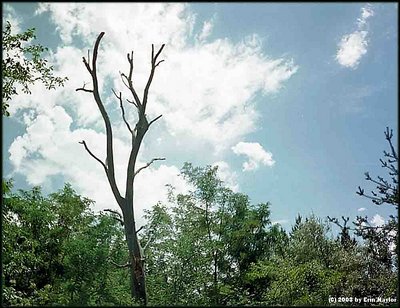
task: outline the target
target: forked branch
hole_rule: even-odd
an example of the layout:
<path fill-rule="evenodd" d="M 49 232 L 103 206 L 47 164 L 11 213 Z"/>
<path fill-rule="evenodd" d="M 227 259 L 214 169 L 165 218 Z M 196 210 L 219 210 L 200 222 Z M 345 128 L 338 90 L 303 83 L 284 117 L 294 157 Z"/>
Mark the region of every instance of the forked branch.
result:
<path fill-rule="evenodd" d="M 89 90 L 93 95 L 95 101 L 103 118 L 106 130 L 107 145 L 106 149 L 107 161 L 107 166 L 102 162 L 88 150 L 86 144 L 83 142 L 84 145 L 89 154 L 102 164 L 106 171 L 107 177 L 111 187 L 113 194 L 121 208 L 123 204 L 123 199 L 121 196 L 116 183 L 114 166 L 113 145 L 112 127 L 107 112 L 101 99 L 100 94 L 97 76 L 97 58 L 100 42 L 105 33 L 101 32 L 97 38 L 94 47 L 93 51 L 92 64 L 90 68 L 89 59 L 89 53 L 87 61 L 83 56 L 83 61 L 86 67 L 92 78 L 93 90 Z M 87 92 L 83 86 L 80 90 Z"/>
<path fill-rule="evenodd" d="M 121 214 L 117 211 L 109 209 L 105 209 L 104 211 L 109 212 L 117 216 L 111 216 L 118 221 L 119 221 L 122 226 L 124 225 L 124 222 Z"/>
<path fill-rule="evenodd" d="M 78 88 L 74 91 L 82 91 L 90 93 L 93 93 L 93 90 L 86 89 L 85 87 L 87 83 L 84 83 L 82 87 L 80 88 Z"/>
<path fill-rule="evenodd" d="M 114 90 L 113 88 L 112 90 L 117 99 L 119 100 L 120 104 L 121 111 L 122 113 L 122 117 L 124 121 L 127 126 L 127 127 L 131 134 L 133 133 L 133 132 L 127 120 L 126 120 L 124 107 L 123 106 L 122 98 L 122 94 L 120 91 L 118 96 Z"/>
<path fill-rule="evenodd" d="M 129 65 L 129 73 L 127 77 L 124 73 L 119 72 L 122 80 L 124 84 L 130 91 L 134 99 L 134 101 L 128 101 L 133 104 L 139 109 L 141 109 L 142 105 L 136 91 L 133 86 L 132 76 L 133 74 L 133 52 L 132 50 L 130 55 L 128 52 L 127 57 Z"/>
<path fill-rule="evenodd" d="M 152 52 L 151 67 L 151 71 L 146 86 L 144 90 L 143 99 L 142 101 L 144 109 L 145 110 L 147 104 L 148 94 L 152 80 L 153 80 L 155 70 L 158 65 L 164 61 L 164 60 L 159 61 L 157 62 L 158 57 L 161 53 L 165 45 L 166 44 L 162 44 L 162 45 L 154 57 L 154 44 L 152 44 Z"/>

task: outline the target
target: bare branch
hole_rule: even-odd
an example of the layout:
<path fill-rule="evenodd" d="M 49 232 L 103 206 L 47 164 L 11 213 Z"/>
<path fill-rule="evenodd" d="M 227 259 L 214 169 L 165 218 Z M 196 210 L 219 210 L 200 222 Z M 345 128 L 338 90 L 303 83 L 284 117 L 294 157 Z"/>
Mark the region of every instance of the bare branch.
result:
<path fill-rule="evenodd" d="M 378 185 L 377 188 L 380 189 L 390 190 L 395 191 L 395 188 L 393 187 L 386 181 L 381 177 L 378 176 L 378 179 L 382 182 L 379 182 L 371 178 L 367 179 L 370 181 Z"/>
<path fill-rule="evenodd" d="M 115 219 L 120 222 L 123 227 L 124 223 L 124 222 L 122 218 L 122 215 L 117 211 L 109 209 L 105 209 L 104 211 L 109 212 L 118 216 L 119 217 L 113 216 L 111 216 Z"/>
<path fill-rule="evenodd" d="M 394 148 L 391 140 L 393 136 L 393 129 L 391 129 L 389 133 L 389 127 L 386 127 L 385 136 L 389 143 L 392 151 L 391 156 L 390 155 L 386 155 L 393 158 L 394 158 L 397 162 L 398 158 L 397 154 Z"/>
<path fill-rule="evenodd" d="M 124 201 L 120 193 L 116 183 L 115 176 L 114 164 L 113 147 L 113 142 L 112 129 L 109 117 L 100 96 L 99 86 L 98 83 L 96 66 L 98 51 L 100 42 L 105 33 L 101 32 L 97 38 L 94 47 L 93 51 L 92 64 L 92 69 L 87 61 L 83 56 L 83 61 L 92 78 L 93 89 L 92 93 L 95 101 L 103 118 L 106 130 L 107 144 L 106 149 L 106 153 L 108 162 L 107 166 L 97 158 L 96 159 L 101 162 L 106 171 L 107 177 L 114 196 L 118 204 L 122 207 L 124 206 Z M 90 154 L 94 157 L 96 156 Z M 85 148 L 87 148 L 85 144 Z"/>
<path fill-rule="evenodd" d="M 162 117 L 162 115 L 157 116 L 156 118 L 149 122 L 148 126 L 149 126 L 156 121 Z"/>
<path fill-rule="evenodd" d="M 165 61 L 166 60 L 161 60 L 158 62 L 157 63 L 155 66 L 156 67 L 161 63 Z"/>
<path fill-rule="evenodd" d="M 147 104 L 148 94 L 154 75 L 155 70 L 156 68 L 163 60 L 159 62 L 156 64 L 157 59 L 158 57 L 161 53 L 165 45 L 166 44 L 162 44 L 161 48 L 158 51 L 154 57 L 154 44 L 152 44 L 152 54 L 151 65 L 152 65 L 150 74 L 145 88 L 144 91 L 142 103 L 143 105 L 143 109 L 145 110 Z"/>
<path fill-rule="evenodd" d="M 123 73 L 119 72 L 119 73 L 121 77 L 121 79 L 125 86 L 129 89 L 129 85 L 126 83 L 125 79 L 128 80 L 128 77 Z"/>
<path fill-rule="evenodd" d="M 347 228 L 347 224 L 349 220 L 349 217 L 345 218 L 344 216 L 341 217 L 344 223 L 343 225 L 338 222 L 340 221 L 336 218 L 332 218 L 329 216 L 327 216 L 328 220 L 332 223 L 336 224 L 342 231 L 343 236 L 346 231 L 347 233 L 347 230 L 351 230 L 353 231 L 356 229 L 348 227 Z"/>
<path fill-rule="evenodd" d="M 130 66 L 129 70 L 129 74 L 127 78 L 126 75 L 124 75 L 127 80 L 128 84 L 128 87 L 132 94 L 136 103 L 138 110 L 142 105 L 142 104 L 133 86 L 132 80 L 133 70 L 133 52 L 132 50 L 130 57 L 129 54 L 127 54 L 127 58 Z"/>
<path fill-rule="evenodd" d="M 362 196 L 364 195 L 364 189 L 360 189 L 362 188 L 359 186 L 358 187 L 359 191 L 355 192 L 359 195 Z"/>
<path fill-rule="evenodd" d="M 137 109 L 138 108 L 137 104 L 133 101 L 131 101 L 128 99 L 126 99 L 127 102 L 134 105 Z"/>
<path fill-rule="evenodd" d="M 161 53 L 164 47 L 165 47 L 165 43 L 164 45 L 163 43 L 161 47 L 154 58 L 153 62 L 154 60 L 154 64 L 155 63 L 158 57 Z M 164 61 L 163 59 L 162 61 Z"/>
<path fill-rule="evenodd" d="M 120 216 L 118 217 L 122 219 L 122 217 L 121 213 L 117 212 L 119 211 L 108 209 L 103 210 L 117 215 Z"/>
<path fill-rule="evenodd" d="M 122 265 L 118 264 L 115 262 L 110 258 L 107 259 L 111 262 L 109 263 L 111 263 L 117 267 L 120 268 L 125 268 L 130 267 L 131 264 L 129 262 L 125 264 Z"/>
<path fill-rule="evenodd" d="M 84 83 L 82 87 L 80 88 L 78 88 L 74 91 L 82 91 L 86 92 L 93 93 L 93 90 L 86 89 L 85 87 L 87 83 Z"/>
<path fill-rule="evenodd" d="M 158 161 L 165 160 L 165 158 L 154 158 L 144 166 L 138 169 L 134 174 L 135 177 L 139 172 L 148 167 L 155 161 Z"/>
<path fill-rule="evenodd" d="M 105 165 L 103 161 L 102 161 L 91 152 L 87 146 L 85 141 L 83 139 L 82 141 L 78 143 L 83 144 L 87 152 L 96 160 L 102 165 L 106 172 L 106 174 L 108 170 L 106 165 Z"/>
<path fill-rule="evenodd" d="M 122 94 L 120 91 L 119 96 L 118 96 L 114 90 L 113 88 L 112 91 L 116 97 L 120 102 L 120 106 L 122 113 L 122 117 L 124 121 L 127 126 L 127 127 L 131 134 L 133 133 L 133 132 L 127 120 L 126 120 L 124 107 L 123 106 L 122 98 Z"/>
<path fill-rule="evenodd" d="M 137 231 L 136 229 L 136 233 L 140 232 L 143 228 L 145 226 L 141 226 Z"/>
<path fill-rule="evenodd" d="M 86 57 L 82 57 L 83 61 L 84 64 L 90 74 L 92 75 L 92 69 L 91 69 L 89 64 L 85 58 Z"/>

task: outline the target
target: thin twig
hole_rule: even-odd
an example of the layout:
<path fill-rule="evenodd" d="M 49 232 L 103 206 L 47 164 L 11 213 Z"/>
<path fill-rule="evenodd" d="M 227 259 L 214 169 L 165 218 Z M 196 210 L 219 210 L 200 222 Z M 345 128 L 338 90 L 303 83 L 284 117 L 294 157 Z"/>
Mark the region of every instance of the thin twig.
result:
<path fill-rule="evenodd" d="M 86 144 L 86 143 L 83 139 L 82 141 L 78 143 L 83 144 L 87 152 L 96 160 L 102 165 L 106 172 L 108 171 L 106 170 L 108 170 L 106 165 L 105 165 L 103 161 L 102 161 L 90 151 Z"/>
<path fill-rule="evenodd" d="M 120 91 L 119 96 L 118 96 L 114 90 L 113 88 L 112 91 L 116 97 L 119 101 L 120 102 L 120 106 L 122 113 L 122 117 L 124 121 L 127 126 L 128 129 L 132 134 L 133 132 L 127 120 L 126 120 L 124 107 L 123 106 L 122 98 L 122 94 Z"/>
<path fill-rule="evenodd" d="M 154 119 L 149 122 L 148 126 L 149 126 L 156 121 L 162 117 L 162 115 L 157 116 L 155 119 Z"/>
<path fill-rule="evenodd" d="M 130 57 L 128 53 L 127 56 L 127 57 L 130 68 L 129 69 L 129 77 L 126 77 L 126 74 L 125 77 L 128 82 L 128 87 L 132 94 L 136 103 L 138 109 L 140 109 L 142 105 L 138 96 L 133 86 L 132 80 L 133 70 L 133 52 L 132 50 Z"/>
<path fill-rule="evenodd" d="M 78 88 L 74 91 L 82 91 L 86 92 L 93 93 L 93 90 L 86 89 L 85 87 L 87 83 L 84 83 L 82 87 L 80 88 Z"/>
<path fill-rule="evenodd" d="M 113 216 L 111 216 L 115 219 L 120 222 L 123 227 L 124 223 L 124 222 L 122 218 L 122 215 L 118 212 L 114 210 L 109 209 L 105 209 L 104 211 L 112 213 L 118 216 L 119 217 Z"/>
<path fill-rule="evenodd" d="M 86 57 L 82 57 L 83 61 L 84 64 L 90 74 L 92 75 L 92 69 L 91 69 L 89 64 L 85 58 Z"/>
<path fill-rule="evenodd" d="M 165 160 L 165 158 L 154 158 L 144 166 L 138 169 L 134 174 L 135 177 L 139 172 L 148 167 L 155 161 L 158 161 Z"/>
<path fill-rule="evenodd" d="M 154 44 L 152 44 L 152 54 L 151 65 L 152 65 L 150 74 L 146 85 L 144 90 L 142 102 L 144 109 L 145 109 L 147 104 L 148 94 L 154 75 L 154 74 L 156 67 L 164 60 L 162 60 L 157 63 L 157 59 L 158 57 L 161 53 L 165 45 L 166 44 L 162 44 L 161 48 L 158 51 L 154 57 Z"/>

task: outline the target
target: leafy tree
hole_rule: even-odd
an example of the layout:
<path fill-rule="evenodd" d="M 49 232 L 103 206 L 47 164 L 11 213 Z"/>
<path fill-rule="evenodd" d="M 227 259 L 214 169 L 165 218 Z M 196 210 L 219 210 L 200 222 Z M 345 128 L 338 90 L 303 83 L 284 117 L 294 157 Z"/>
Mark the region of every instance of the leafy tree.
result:
<path fill-rule="evenodd" d="M 398 216 L 391 215 L 389 221 L 381 226 L 373 226 L 370 222 L 367 217 L 358 216 L 353 223 L 354 227 L 350 227 L 346 225 L 349 219 L 342 217 L 344 223 L 340 223 L 337 218 L 327 218 L 340 228 L 340 243 L 342 248 L 336 256 L 338 262 L 338 267 L 344 274 L 339 293 L 343 295 L 362 297 L 366 295 L 371 296 L 392 297 L 396 297 L 396 292 L 398 263 L 397 258 L 396 249 L 398 238 Z M 357 193 L 361 196 L 368 198 L 376 205 L 381 205 L 386 204 L 390 206 L 395 206 L 397 211 L 399 198 L 398 191 L 398 157 L 392 142 L 393 131 L 386 128 L 385 135 L 390 147 L 390 152 L 384 151 L 384 159 L 380 159 L 383 168 L 388 170 L 390 180 L 379 176 L 374 180 L 367 171 L 365 174 L 366 180 L 376 185 L 376 190 L 367 195 L 362 187 L 358 187 Z M 356 238 L 350 239 L 349 231 L 353 231 L 355 236 L 362 240 L 356 242 Z"/>
<path fill-rule="evenodd" d="M 138 237 L 135 223 L 134 208 L 134 181 L 139 172 L 151 165 L 155 160 L 164 160 L 164 158 L 154 158 L 144 166 L 139 168 L 136 166 L 136 162 L 140 147 L 143 139 L 150 126 L 161 117 L 161 115 L 148 122 L 146 111 L 149 90 L 153 79 L 156 68 L 163 60 L 158 61 L 158 58 L 162 51 L 165 45 L 163 44 L 156 54 L 154 50 L 154 45 L 152 45 L 151 62 L 151 71 L 146 85 L 144 91 L 142 100 L 140 99 L 133 85 L 132 77 L 133 71 L 133 52 L 127 54 L 129 66 L 129 74 L 120 73 L 122 80 L 132 95 L 132 100 L 127 100 L 130 104 L 134 105 L 137 110 L 138 120 L 133 130 L 126 118 L 121 91 L 118 96 L 114 89 L 113 92 L 119 102 L 123 119 L 131 136 L 132 145 L 127 166 L 127 174 L 125 196 L 121 195 L 115 179 L 113 143 L 112 128 L 109 117 L 102 101 L 98 84 L 97 71 L 97 59 L 100 42 L 105 33 L 101 31 L 95 43 L 91 65 L 89 59 L 83 58 L 83 62 L 92 79 L 93 89 L 86 89 L 84 86 L 75 90 L 91 93 L 103 118 L 105 126 L 107 139 L 106 144 L 106 159 L 101 160 L 94 154 L 89 149 L 85 141 L 81 141 L 89 155 L 100 163 L 104 170 L 116 201 L 122 212 L 123 221 L 126 239 L 129 253 L 129 257 L 127 265 L 129 266 L 131 281 L 131 297 L 143 305 L 147 305 L 147 291 L 145 277 L 145 271 L 143 250 Z"/>
<path fill-rule="evenodd" d="M 150 240 L 146 257 L 150 302 L 157 305 L 163 304 L 206 305 L 251 303 L 252 285 L 244 284 L 244 278 L 251 262 L 256 262 L 261 258 L 273 253 L 278 245 L 278 239 L 282 231 L 276 226 L 272 227 L 269 218 L 269 204 L 251 205 L 248 196 L 233 192 L 224 186 L 223 182 L 217 178 L 217 167 L 194 167 L 187 162 L 182 169 L 181 175 L 194 187 L 188 194 L 175 194 L 174 189 L 170 186 L 169 201 L 173 204 L 170 208 L 161 204 L 154 206 L 147 214 L 148 223 L 144 229 L 143 239 Z"/>
<path fill-rule="evenodd" d="M 37 81 L 43 82 L 47 89 L 54 89 L 58 86 L 63 86 L 68 77 L 55 77 L 53 74 L 53 66 L 49 65 L 47 60 L 42 56 L 48 49 L 39 44 L 31 44 L 30 41 L 36 38 L 34 27 L 22 33 L 14 34 L 11 33 L 11 24 L 7 20 L 3 30 L 2 45 L 3 50 L 2 67 L 3 78 L 2 81 L 2 115 L 9 116 L 8 108 L 9 103 L 13 96 L 18 94 L 17 85 L 21 86 L 24 93 L 31 93 L 29 87 Z"/>
<path fill-rule="evenodd" d="M 375 259 L 386 264 L 387 268 L 391 267 L 393 263 L 397 268 L 398 262 L 396 251 L 398 240 L 398 216 L 391 215 L 389 221 L 382 226 L 372 226 L 367 217 L 357 216 L 355 223 L 355 233 L 366 241 L 369 251 Z M 384 151 L 384 159 L 380 159 L 382 168 L 387 169 L 388 173 L 389 179 L 379 176 L 376 179 L 372 178 L 368 172 L 365 173 L 366 180 L 376 185 L 376 191 L 371 190 L 371 195 L 365 194 L 364 189 L 358 186 L 357 194 L 370 199 L 374 204 L 379 205 L 386 204 L 395 208 L 398 213 L 399 195 L 398 179 L 399 175 L 398 166 L 398 155 L 392 143 L 393 131 L 387 127 L 384 133 L 385 137 L 389 144 L 390 152 Z"/>
<path fill-rule="evenodd" d="M 112 216 L 104 213 L 95 215 L 90 211 L 91 201 L 76 194 L 70 185 L 66 184 L 63 189 L 46 197 L 42 193 L 38 186 L 26 191 L 21 190 L 17 193 L 11 193 L 11 181 L 5 181 L 7 190 L 3 190 L 3 268 L 2 279 L 4 295 L 4 305 L 122 305 L 131 304 L 129 297 L 129 286 L 123 271 L 112 264 L 126 258 L 126 245 L 123 239 L 124 234 L 122 228 Z"/>
<path fill-rule="evenodd" d="M 246 279 L 253 284 L 258 286 L 257 289 L 258 295 L 256 299 L 258 303 L 269 305 L 316 305 L 327 304 L 328 296 L 332 294 L 336 285 L 341 278 L 340 274 L 334 267 L 335 261 L 333 255 L 337 249 L 337 245 L 327 237 L 328 228 L 323 223 L 313 216 L 302 221 L 302 217 L 298 216 L 290 234 L 290 237 L 287 242 L 287 246 L 283 254 L 277 254 L 270 258 L 266 258 L 258 262 L 251 265 L 251 270 L 246 274 Z"/>

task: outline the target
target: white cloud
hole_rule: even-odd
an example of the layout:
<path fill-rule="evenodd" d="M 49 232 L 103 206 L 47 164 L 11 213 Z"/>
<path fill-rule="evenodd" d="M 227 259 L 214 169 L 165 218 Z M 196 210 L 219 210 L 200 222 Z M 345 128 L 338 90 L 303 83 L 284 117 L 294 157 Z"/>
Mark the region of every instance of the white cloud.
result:
<path fill-rule="evenodd" d="M 49 11 L 65 44 L 70 43 L 74 36 L 78 36 L 87 45 L 80 50 L 66 50 L 66 56 L 71 52 L 71 57 L 64 56 L 59 62 L 69 74 L 82 61 L 75 54 L 86 55 L 86 49 L 92 46 L 97 34 L 101 31 L 106 31 L 99 57 L 101 71 L 105 76 L 109 76 L 114 87 L 127 95 L 118 75 L 118 70 L 127 71 L 126 53 L 133 49 L 135 61 L 135 85 L 139 93 L 142 92 L 148 76 L 150 47 L 152 42 L 158 46 L 162 43 L 167 43 L 162 57 L 166 60 L 160 67 L 153 82 L 150 99 L 154 102 L 149 106 L 149 114 L 154 117 L 161 112 L 169 133 L 182 139 L 196 138 L 197 142 L 208 142 L 217 150 L 229 148 L 242 137 L 255 129 L 258 115 L 253 98 L 260 90 L 265 94 L 277 92 L 298 69 L 293 60 L 283 58 L 273 59 L 262 54 L 261 41 L 257 35 L 251 35 L 236 43 L 228 39 L 205 40 L 212 32 L 213 18 L 204 22 L 201 32 L 193 35 L 194 15 L 186 4 L 89 4 L 55 3 L 40 5 L 38 12 Z M 76 72 L 70 81 L 82 85 L 83 80 L 89 81 L 88 73 Z M 80 118 L 89 117 L 93 112 L 79 110 Z M 195 44 L 190 43 L 193 36 L 198 38 Z"/>
<path fill-rule="evenodd" d="M 276 163 L 272 158 L 272 153 L 265 151 L 262 146 L 258 143 L 239 142 L 231 148 L 235 154 L 240 155 L 246 155 L 249 160 L 243 163 L 243 171 L 248 171 L 258 169 L 260 164 L 268 166 L 272 166 Z"/>
<path fill-rule="evenodd" d="M 362 207 L 357 210 L 358 212 L 362 212 L 366 210 L 366 208 Z"/>
<path fill-rule="evenodd" d="M 198 34 L 197 39 L 199 41 L 204 41 L 209 37 L 212 32 L 213 26 L 213 21 L 205 21 L 204 20 L 203 25 L 201 32 Z"/>
<path fill-rule="evenodd" d="M 71 130 L 72 120 L 62 107 L 57 106 L 46 113 L 42 113 L 33 118 L 28 115 L 25 116 L 25 122 L 28 126 L 27 131 L 24 135 L 16 138 L 9 149 L 10 159 L 15 168 L 14 172 L 18 172 L 26 175 L 27 182 L 32 185 L 49 184 L 52 175 L 62 175 L 65 181 L 74 183 L 74 187 L 78 187 L 81 194 L 96 201 L 95 210 L 99 210 L 107 208 L 118 209 L 101 166 L 93 159 L 89 155 L 77 141 L 85 140 L 93 153 L 102 160 L 105 156 L 105 135 L 90 129 L 81 129 Z M 178 167 L 163 165 L 155 166 L 151 165 L 137 176 L 135 202 L 135 211 L 137 215 L 139 224 L 144 222 L 141 218 L 144 208 L 148 208 L 160 201 L 166 202 L 167 191 L 165 185 L 169 183 L 176 187 L 178 192 L 186 192 L 187 183 L 178 175 L 179 171 Z M 128 145 L 117 138 L 113 140 L 116 156 L 115 164 L 117 180 L 122 195 L 125 191 L 124 185 L 129 149 Z M 144 165 L 139 160 L 138 165 Z"/>
<path fill-rule="evenodd" d="M 32 86 L 32 95 L 19 94 L 10 106 L 10 114 L 26 125 L 26 133 L 16 138 L 9 149 L 10 160 L 14 167 L 14 171 L 24 175 L 30 184 L 42 184 L 58 175 L 70 182 L 84 195 L 96 201 L 96 209 L 117 207 L 101 166 L 89 156 L 78 142 L 84 139 L 92 151 L 101 158 L 105 158 L 105 137 L 103 120 L 90 93 L 74 91 L 88 81 L 87 88 L 91 88 L 90 77 L 82 62 L 82 56 L 87 56 L 87 49 L 92 50 L 95 39 L 102 30 L 106 33 L 101 43 L 98 58 L 98 73 L 102 97 L 113 124 L 115 145 L 115 158 L 117 182 L 123 194 L 130 145 L 129 134 L 121 118 L 118 104 L 111 92 L 111 87 L 123 93 L 124 98 L 130 98 L 119 77 L 118 71 L 128 72 L 126 53 L 134 49 L 134 82 L 138 93 L 142 93 L 149 74 L 149 60 L 152 42 L 157 46 L 166 43 L 162 56 L 165 61 L 158 68 L 150 91 L 148 113 L 150 118 L 163 113 L 163 117 L 149 132 L 140 151 L 138 164 L 142 164 L 154 157 L 167 156 L 166 148 L 171 147 L 170 158 L 181 149 L 188 151 L 195 148 L 197 153 L 206 147 L 222 153 L 256 128 L 258 113 L 254 100 L 255 95 L 277 92 L 296 71 L 297 67 L 291 59 L 269 57 L 263 54 L 261 39 L 256 35 L 250 35 L 237 42 L 226 39 L 210 39 L 213 27 L 213 19 L 205 21 L 200 33 L 193 33 L 195 18 L 188 5 L 175 3 L 40 3 L 36 14 L 48 13 L 62 42 L 58 48 L 52 51 L 49 61 L 58 76 L 67 76 L 69 80 L 62 89 L 48 91 L 40 84 Z M 139 212 L 166 197 L 165 184 L 169 183 L 184 190 L 187 185 L 176 175 L 180 172 L 178 167 L 157 162 L 142 172 L 138 178 L 135 197 Z M 246 163 L 246 170 L 255 169 L 260 164 L 273 165 L 272 157 L 262 149 Z M 231 187 L 237 189 L 236 175 L 222 160 L 222 154 L 218 157 L 221 175 Z M 127 117 L 133 123 L 137 111 L 126 106 Z M 203 158 L 211 163 L 217 159 L 214 155 Z"/>
<path fill-rule="evenodd" d="M 217 176 L 223 181 L 226 186 L 232 190 L 232 191 L 237 192 L 239 191 L 239 185 L 237 181 L 238 179 L 237 173 L 234 171 L 232 171 L 228 163 L 224 161 L 220 161 L 213 163 L 212 166 L 218 166 Z"/>
<path fill-rule="evenodd" d="M 367 40 L 366 42 L 367 31 L 356 31 L 344 36 L 339 44 L 339 49 L 336 56 L 337 61 L 343 66 L 352 68 L 356 68 L 358 65 L 362 56 L 367 53 Z"/>
<path fill-rule="evenodd" d="M 281 224 L 286 224 L 290 221 L 286 219 L 282 219 L 280 220 L 272 221 L 271 224 L 273 225 L 278 224 L 283 225 Z"/>
<path fill-rule="evenodd" d="M 20 23 L 21 25 L 21 20 L 17 15 L 15 11 L 10 5 L 6 4 L 4 4 L 3 9 L 4 9 L 3 18 L 3 26 L 4 28 L 5 21 L 9 21 L 11 25 L 11 33 L 14 34 L 19 33 L 21 32 Z"/>
<path fill-rule="evenodd" d="M 378 214 L 376 214 L 372 217 L 371 221 L 372 225 L 376 227 L 381 226 L 383 226 L 385 222 L 384 218 Z"/>
<path fill-rule="evenodd" d="M 367 6 L 361 8 L 361 17 L 357 19 L 357 24 L 359 28 L 365 27 L 367 23 L 367 19 L 373 16 L 374 14 L 374 12 L 371 5 L 369 4 L 365 5 Z"/>
<path fill-rule="evenodd" d="M 363 55 L 367 54 L 368 40 L 367 41 L 368 32 L 366 29 L 368 17 L 369 18 L 374 15 L 374 12 L 371 5 L 367 5 L 361 9 L 361 17 L 357 19 L 357 30 L 352 33 L 344 35 L 338 45 L 338 51 L 337 49 L 336 59 L 339 64 L 343 66 L 355 69 L 358 65 Z"/>

